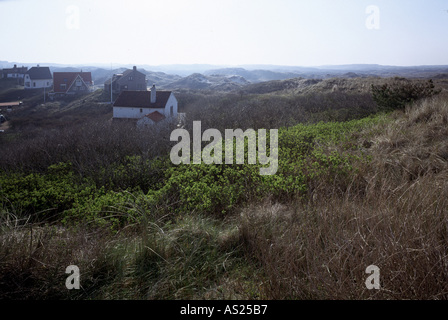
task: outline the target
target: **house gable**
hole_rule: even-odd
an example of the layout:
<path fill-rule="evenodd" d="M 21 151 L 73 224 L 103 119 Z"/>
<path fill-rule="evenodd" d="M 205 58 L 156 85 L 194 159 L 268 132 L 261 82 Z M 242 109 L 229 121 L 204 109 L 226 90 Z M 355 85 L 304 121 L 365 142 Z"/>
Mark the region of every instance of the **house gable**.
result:
<path fill-rule="evenodd" d="M 71 91 L 71 92 L 84 91 L 89 89 L 93 84 L 91 72 L 54 72 L 54 93 L 65 93 Z M 83 90 L 72 90 L 78 87 L 86 88 Z M 81 85 L 76 85 L 77 81 L 81 81 Z"/>
<path fill-rule="evenodd" d="M 166 116 L 157 111 L 155 111 L 151 113 L 144 116 L 146 117 L 153 121 L 157 123 L 158 122 L 163 120 L 166 119 Z"/>
<path fill-rule="evenodd" d="M 90 87 L 79 74 L 78 74 L 76 78 L 75 78 L 70 86 L 67 91 L 67 92 L 74 93 L 78 93 L 82 92 L 87 93 Z"/>
<path fill-rule="evenodd" d="M 126 69 L 123 73 L 119 74 L 114 74 L 112 78 L 105 81 L 104 86 L 106 92 L 110 92 L 111 82 L 112 80 L 112 87 L 114 92 L 118 93 L 124 91 L 147 91 L 146 75 L 143 73 L 137 70 L 136 66 L 134 66 L 133 69 Z"/>
<path fill-rule="evenodd" d="M 128 69 L 116 80 L 118 84 L 121 91 L 124 90 L 131 90 L 129 91 L 138 90 L 146 90 L 146 75 L 138 71 L 137 70 L 135 66 L 132 70 Z"/>

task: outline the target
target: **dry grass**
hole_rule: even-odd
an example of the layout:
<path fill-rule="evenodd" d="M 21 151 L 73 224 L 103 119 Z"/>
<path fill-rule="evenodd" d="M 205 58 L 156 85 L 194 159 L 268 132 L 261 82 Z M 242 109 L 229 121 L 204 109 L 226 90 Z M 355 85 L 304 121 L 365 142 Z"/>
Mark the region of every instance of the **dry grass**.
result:
<path fill-rule="evenodd" d="M 110 257 L 111 247 L 114 242 L 108 233 L 102 231 L 83 228 L 69 230 L 53 226 L 32 224 L 12 225 L 3 221 L 0 239 L 0 299 L 36 300 L 47 299 L 69 299 L 92 298 L 99 294 L 103 285 L 108 282 L 113 280 L 119 270 L 114 259 Z M 65 281 L 69 275 L 65 274 L 66 266 L 76 265 L 82 270 L 81 279 L 81 290 L 66 290 Z"/>
<path fill-rule="evenodd" d="M 264 287 L 266 296 L 275 299 L 448 299 L 448 248 L 447 244 L 448 208 L 448 164 L 446 155 L 448 107 L 445 98 L 422 101 L 409 107 L 404 115 L 395 115 L 397 120 L 373 129 L 381 132 L 371 141 L 373 145 L 367 152 L 373 157 L 370 163 L 360 163 L 358 172 L 344 191 L 331 185 L 321 185 L 315 191 L 314 200 L 306 204 L 291 203 L 287 205 L 268 203 L 248 207 L 243 211 L 241 232 L 247 250 L 259 261 L 269 278 L 269 284 Z M 379 266 L 381 273 L 381 290 L 368 290 L 365 285 L 368 275 L 364 272 L 369 265 Z"/>
<path fill-rule="evenodd" d="M 353 134 L 351 143 L 361 147 L 357 151 L 336 145 L 328 147 L 341 152 L 362 152 L 370 157 L 371 161 L 354 163 L 356 169 L 351 177 L 333 177 L 316 181 L 308 202 L 273 203 L 268 199 L 241 209 L 241 214 L 221 220 L 192 213 L 181 216 L 166 224 L 152 216 L 144 223 L 126 229 L 115 235 L 86 226 L 72 229 L 66 229 L 17 221 L 13 215 L 0 210 L 0 298 L 8 299 L 260 299 L 448 299 L 448 106 L 446 97 L 440 96 L 410 105 L 405 112 L 394 113 L 391 120 Z M 82 290 L 67 290 L 65 286 L 65 268 L 72 263 L 80 267 Z M 368 276 L 365 271 L 370 264 L 380 267 L 380 290 L 367 290 L 365 283 Z"/>

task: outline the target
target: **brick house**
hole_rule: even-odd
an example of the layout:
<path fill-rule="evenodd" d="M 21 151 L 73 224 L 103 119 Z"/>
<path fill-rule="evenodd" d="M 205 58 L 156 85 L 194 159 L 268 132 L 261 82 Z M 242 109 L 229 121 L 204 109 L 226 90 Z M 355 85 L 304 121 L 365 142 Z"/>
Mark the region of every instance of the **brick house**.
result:
<path fill-rule="evenodd" d="M 53 72 L 53 79 L 54 84 L 53 95 L 72 95 L 85 94 L 91 92 L 93 85 L 92 77 L 91 72 L 84 72 Z"/>

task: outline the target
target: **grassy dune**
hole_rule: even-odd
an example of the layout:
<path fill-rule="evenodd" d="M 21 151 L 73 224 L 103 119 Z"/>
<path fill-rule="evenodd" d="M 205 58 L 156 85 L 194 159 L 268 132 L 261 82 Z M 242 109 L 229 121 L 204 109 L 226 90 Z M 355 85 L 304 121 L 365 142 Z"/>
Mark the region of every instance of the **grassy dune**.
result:
<path fill-rule="evenodd" d="M 303 112 L 271 121 L 270 116 L 249 116 L 257 105 L 264 112 L 269 112 L 267 105 L 274 101 L 271 96 L 229 97 L 224 101 L 219 97 L 191 98 L 191 105 L 201 103 L 215 111 L 224 105 L 232 115 L 190 110 L 190 120 L 203 118 L 205 127 L 228 127 L 232 122 L 242 128 L 279 127 L 279 170 L 277 176 L 263 178 L 257 175 L 257 166 L 243 165 L 172 165 L 167 157 L 172 143 L 163 139 L 169 131 L 139 131 L 129 127 L 115 127 L 100 122 L 68 127 L 30 137 L 19 133 L 1 142 L 5 152 L 0 162 L 0 298 L 22 299 L 446 299 L 448 295 L 447 279 L 448 113 L 447 95 L 443 94 L 408 104 L 405 109 L 385 114 L 376 112 L 365 94 L 343 98 L 339 93 L 308 96 L 292 96 L 288 93 L 279 100 L 279 111 L 298 106 Z M 342 116 L 325 109 L 315 109 L 319 101 L 368 106 L 367 115 L 360 111 L 355 119 L 320 122 L 326 113 L 336 118 Z M 67 290 L 65 268 L 70 265 L 78 265 L 81 275 L 81 290 Z M 381 271 L 381 290 L 367 290 L 365 283 L 368 276 L 365 271 L 369 265 L 376 265 Z M 309 123 L 298 123 L 304 111 L 310 115 L 321 114 Z"/>

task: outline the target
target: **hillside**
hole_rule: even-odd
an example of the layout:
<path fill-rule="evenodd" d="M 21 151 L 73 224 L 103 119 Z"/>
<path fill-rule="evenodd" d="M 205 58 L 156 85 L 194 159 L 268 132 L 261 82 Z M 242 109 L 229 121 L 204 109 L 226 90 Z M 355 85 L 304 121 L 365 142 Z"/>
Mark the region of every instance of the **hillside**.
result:
<path fill-rule="evenodd" d="M 237 90 L 243 85 L 279 80 L 286 80 L 298 78 L 309 79 L 354 78 L 374 78 L 379 77 L 383 78 L 400 77 L 419 79 L 425 79 L 429 78 L 438 79 L 446 78 L 448 71 L 448 66 L 444 65 L 438 66 L 388 66 L 372 64 L 354 64 L 350 65 L 319 66 L 311 67 L 263 65 L 225 66 L 203 65 L 144 65 L 138 66 L 138 70 L 146 74 L 149 86 L 155 83 L 161 88 L 174 89 L 185 89 L 194 90 L 207 89 L 226 91 Z M 51 71 L 90 71 L 95 85 L 102 87 L 104 82 L 114 74 L 122 73 L 126 69 L 132 68 L 132 65 L 124 65 L 118 68 L 108 68 L 103 66 L 57 65 L 50 65 Z M 32 64 L 26 64 L 14 62 L 19 65 L 32 66 Z M 3 62 L 5 67 L 14 63 Z M 198 79 L 202 77 L 207 80 Z"/>
<path fill-rule="evenodd" d="M 316 92 L 336 92 L 336 91 L 348 93 L 369 93 L 372 84 L 374 85 L 378 85 L 390 82 L 396 79 L 404 79 L 395 77 L 388 78 L 372 77 L 364 77 L 360 78 L 355 76 L 354 77 L 346 77 L 323 79 L 308 79 L 300 78 L 270 81 L 259 83 L 249 84 L 239 89 L 246 94 L 263 94 L 267 93 L 290 94 L 304 94 Z M 435 77 L 434 82 L 437 87 L 448 91 L 448 78 L 442 77 Z M 428 79 L 408 79 L 408 81 L 419 82 L 424 82 Z"/>
<path fill-rule="evenodd" d="M 0 299 L 66 299 L 77 300 L 114 299 L 184 299 L 307 300 L 444 299 L 448 298 L 446 228 L 448 221 L 448 95 L 446 91 L 408 104 L 391 112 L 378 112 L 379 107 L 366 88 L 370 81 L 385 81 L 389 79 L 297 79 L 277 81 L 279 91 L 249 94 L 199 91 L 178 93 L 179 101 L 187 110 L 186 130 L 193 137 L 192 121 L 201 120 L 202 129 L 254 128 L 259 139 L 262 129 L 278 129 L 278 146 L 273 145 L 274 137 L 270 135 L 265 148 L 271 158 L 277 152 L 276 175 L 260 176 L 261 163 L 226 164 L 173 165 L 169 155 L 175 144 L 169 138 L 175 127 L 138 129 L 128 124 L 113 125 L 110 120 L 110 106 L 102 103 L 102 91 L 98 90 L 80 99 L 42 103 L 40 95 L 25 98 L 23 108 L 11 116 L 12 130 L 0 135 L 0 242 Z M 82 290 L 67 290 L 65 268 L 75 263 L 82 271 Z M 366 268 L 373 264 L 381 270 L 381 290 L 366 290 Z M 418 84 L 419 80 L 402 80 L 400 84 Z M 273 83 L 264 83 L 257 90 L 268 90 Z M 206 82 L 208 78 L 198 75 L 192 80 Z"/>
<path fill-rule="evenodd" d="M 109 99 L 104 94 L 102 90 L 98 90 L 87 95 L 81 96 L 77 98 L 60 99 L 53 101 L 47 98 L 44 104 L 43 90 L 24 90 L 19 88 L 3 91 L 0 95 L 0 101 L 15 101 L 15 99 L 22 101 L 22 105 L 18 107 L 14 107 L 12 111 L 0 110 L 0 114 L 2 113 L 8 118 L 10 126 L 8 132 L 17 133 L 21 133 L 27 135 L 32 135 L 37 131 L 58 129 L 78 123 L 84 123 L 93 119 L 97 121 L 107 121 L 111 119 L 112 115 L 112 107 L 107 103 L 103 103 Z"/>
<path fill-rule="evenodd" d="M 205 90 L 204 89 L 210 90 L 221 91 L 230 91 L 237 90 L 243 86 L 249 83 L 245 78 L 238 75 L 215 75 L 215 74 L 206 76 L 198 73 L 195 73 L 191 75 L 165 85 L 165 87 L 173 89 Z"/>
<path fill-rule="evenodd" d="M 445 96 L 410 104 L 406 111 L 348 122 L 295 126 L 279 131 L 280 160 L 278 175 L 264 179 L 253 173 L 251 166 L 184 166 L 174 167 L 161 159 L 149 167 L 144 159 L 130 153 L 139 150 L 127 145 L 134 139 L 134 133 L 127 128 L 128 135 L 108 132 L 107 127 L 86 127 L 76 135 L 64 129 L 59 135 L 35 140 L 27 152 L 34 155 L 34 165 L 65 155 L 68 162 L 53 165 L 49 169 L 28 174 L 1 175 L 2 197 L 12 203 L 22 202 L 22 209 L 3 207 L 0 257 L 0 297 L 5 298 L 36 298 L 45 289 L 46 298 L 69 299 L 356 299 L 446 299 L 446 235 L 448 187 L 446 176 L 448 172 L 447 139 L 448 110 Z M 82 285 L 88 290 L 70 291 L 61 286 L 66 276 L 56 270 L 70 264 L 72 258 L 83 271 Z M 381 290 L 365 290 L 366 267 L 373 264 L 381 269 Z M 100 189 L 90 179 L 105 181 Z M 51 217 L 52 224 L 35 223 Z M 100 141 L 108 142 L 110 148 L 100 148 Z M 28 160 L 21 153 L 17 163 Z M 108 165 L 98 172 L 97 164 Z M 56 152 L 50 142 L 59 144 Z M 130 156 L 113 155 L 114 151 Z M 49 213 L 58 209 L 59 215 Z"/>

